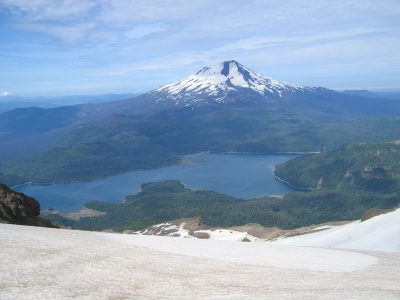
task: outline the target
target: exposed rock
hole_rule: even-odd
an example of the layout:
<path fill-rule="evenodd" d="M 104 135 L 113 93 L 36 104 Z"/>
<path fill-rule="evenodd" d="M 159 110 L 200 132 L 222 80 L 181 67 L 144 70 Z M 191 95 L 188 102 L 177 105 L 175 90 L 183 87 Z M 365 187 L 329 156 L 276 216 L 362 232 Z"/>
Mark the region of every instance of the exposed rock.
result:
<path fill-rule="evenodd" d="M 188 231 L 184 230 L 183 229 L 183 225 L 184 227 L 185 223 L 179 224 L 175 224 L 171 222 L 167 222 L 165 223 L 164 223 L 153 225 L 135 233 L 137 234 L 144 235 L 168 236 L 173 237 L 181 237 L 181 233 L 184 236 L 188 235 Z"/>
<path fill-rule="evenodd" d="M 25 195 L 25 194 L 16 192 L 10 189 L 6 186 L 0 183 L 0 223 L 6 223 L 37 226 L 54 227 L 49 221 L 39 218 L 40 212 L 40 204 L 33 198 Z"/>
<path fill-rule="evenodd" d="M 210 235 L 208 233 L 204 232 L 194 232 L 192 235 L 197 238 L 200 239 L 209 239 L 210 237 Z"/>
<path fill-rule="evenodd" d="M 87 217 L 93 217 L 105 215 L 107 213 L 91 209 L 85 207 L 80 210 L 81 211 L 76 212 L 72 212 L 63 214 L 64 213 L 59 213 L 59 214 L 68 219 L 76 221 L 80 220 L 80 218 Z"/>
<path fill-rule="evenodd" d="M 205 230 L 211 228 L 206 224 L 205 224 L 202 217 L 197 217 L 193 218 L 188 218 L 184 219 L 176 220 L 176 222 L 180 222 L 185 223 L 184 229 L 189 230 L 190 234 L 197 230 Z"/>
<path fill-rule="evenodd" d="M 140 231 L 135 232 L 129 231 L 124 231 L 124 233 L 132 233 L 142 235 L 167 236 L 169 237 L 192 238 L 203 239 L 240 241 L 241 242 L 260 242 L 271 241 L 286 237 L 296 236 L 328 229 L 332 227 L 349 223 L 350 221 L 338 221 L 312 225 L 293 229 L 286 230 L 275 227 L 265 227 L 259 224 L 248 224 L 240 226 L 236 226 L 227 228 L 219 228 L 211 227 L 204 223 L 201 217 L 189 218 L 175 220 L 150 226 Z"/>
<path fill-rule="evenodd" d="M 286 230 L 275 227 L 265 227 L 259 224 L 246 224 L 246 225 L 230 227 L 230 229 L 241 232 L 247 232 L 251 236 L 258 238 L 260 240 L 265 240 L 269 241 L 274 240 L 285 237 L 295 236 L 323 230 L 330 228 L 332 226 L 336 226 L 345 224 L 351 221 L 333 221 L 335 222 L 330 222 L 319 224 L 312 225 L 298 228 Z"/>

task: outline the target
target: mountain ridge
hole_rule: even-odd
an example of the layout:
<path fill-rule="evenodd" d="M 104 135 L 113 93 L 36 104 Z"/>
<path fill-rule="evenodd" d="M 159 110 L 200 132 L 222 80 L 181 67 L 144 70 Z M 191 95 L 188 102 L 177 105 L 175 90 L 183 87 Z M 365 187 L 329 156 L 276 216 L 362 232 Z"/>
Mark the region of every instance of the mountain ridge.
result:
<path fill-rule="evenodd" d="M 40 206 L 39 202 L 35 199 L 22 193 L 16 192 L 0 182 L 0 223 L 4 223 L 35 226 L 54 227 L 54 225 L 47 220 L 40 218 Z"/>

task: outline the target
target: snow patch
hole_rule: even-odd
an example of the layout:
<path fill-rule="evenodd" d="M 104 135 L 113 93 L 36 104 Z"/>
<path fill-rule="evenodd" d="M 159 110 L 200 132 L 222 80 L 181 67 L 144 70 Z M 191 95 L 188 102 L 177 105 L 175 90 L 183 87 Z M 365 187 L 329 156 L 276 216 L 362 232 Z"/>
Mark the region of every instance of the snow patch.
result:
<path fill-rule="evenodd" d="M 333 226 L 328 229 L 308 234 L 280 239 L 273 242 L 274 244 L 305 246 L 363 250 L 391 252 L 400 252 L 400 208 L 395 211 L 377 216 L 362 222 L 358 221 L 338 226 Z M 323 229 L 321 226 L 319 229 Z"/>
<path fill-rule="evenodd" d="M 259 241 L 259 239 L 258 238 L 251 235 L 246 232 L 242 232 L 228 229 L 216 229 L 214 230 L 198 230 L 194 232 L 197 233 L 205 233 L 209 235 L 211 240 L 230 241 L 248 241 L 252 242 Z"/>

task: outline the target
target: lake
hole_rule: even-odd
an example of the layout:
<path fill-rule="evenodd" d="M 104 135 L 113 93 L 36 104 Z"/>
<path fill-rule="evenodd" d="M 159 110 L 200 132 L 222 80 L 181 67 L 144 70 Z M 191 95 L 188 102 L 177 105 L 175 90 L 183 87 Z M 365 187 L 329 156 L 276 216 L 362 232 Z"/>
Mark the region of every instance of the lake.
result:
<path fill-rule="evenodd" d="M 172 179 L 176 179 L 181 181 L 190 188 L 211 190 L 243 199 L 247 199 L 269 195 L 283 195 L 294 190 L 275 178 L 273 172 L 274 165 L 284 162 L 297 156 L 286 154 L 252 155 L 248 154 L 225 154 L 203 153 L 185 157 L 185 163 L 153 170 L 143 170 L 133 171 L 89 182 L 65 184 L 39 185 L 24 185 L 14 189 L 34 197 L 41 203 L 42 210 L 50 207 L 64 212 L 79 210 L 88 200 L 101 200 L 113 202 L 122 202 L 127 195 L 136 194 L 139 190 L 141 183 L 152 182 Z"/>

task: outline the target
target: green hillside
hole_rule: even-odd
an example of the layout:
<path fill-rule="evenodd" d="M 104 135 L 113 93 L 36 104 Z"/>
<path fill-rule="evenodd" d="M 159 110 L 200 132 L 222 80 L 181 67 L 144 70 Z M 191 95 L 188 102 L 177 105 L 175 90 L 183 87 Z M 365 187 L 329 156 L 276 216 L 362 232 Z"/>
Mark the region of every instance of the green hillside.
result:
<path fill-rule="evenodd" d="M 315 189 L 360 189 L 365 191 L 381 193 L 396 193 L 400 192 L 400 143 L 360 143 L 343 146 L 338 149 L 325 153 L 302 156 L 277 166 L 275 172 L 277 176 L 295 186 L 300 187 L 307 187 Z"/>
<path fill-rule="evenodd" d="M 277 226 L 283 228 L 292 228 L 331 221 L 356 219 L 361 217 L 368 208 L 390 208 L 399 204 L 399 198 L 391 195 L 379 195 L 362 192 L 325 190 L 308 192 L 291 193 L 282 198 L 275 198 L 269 197 L 250 200 L 241 200 L 211 191 L 193 190 L 186 188 L 178 181 L 165 181 L 161 182 L 144 184 L 140 193 L 127 197 L 125 203 L 117 204 L 96 201 L 87 203 L 85 207 L 105 212 L 105 215 L 94 217 L 85 217 L 77 221 L 68 220 L 59 215 L 50 215 L 46 217 L 54 223 L 75 228 L 89 230 L 98 230 L 113 229 L 119 231 L 127 229 L 138 230 L 154 224 L 176 219 L 192 217 L 202 217 L 205 223 L 212 226 L 221 226 L 225 227 L 250 223 L 258 223 L 265 226 Z"/>
<path fill-rule="evenodd" d="M 264 153 L 273 152 L 302 152 L 330 150 L 347 143 L 394 140 L 400 136 L 400 119 L 339 120 L 320 116 L 313 116 L 280 110 L 235 108 L 235 109 L 215 108 L 209 111 L 191 111 L 183 110 L 162 112 L 155 115 L 145 116 L 114 116 L 102 122 L 82 125 L 71 131 L 58 146 L 40 156 L 25 161 L 15 162 L 0 168 L 0 179 L 10 184 L 32 181 L 38 183 L 70 182 L 88 180 L 137 169 L 156 168 L 177 163 L 182 155 L 205 151 Z"/>

